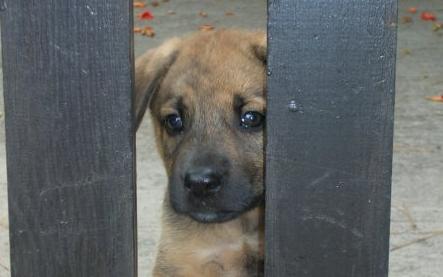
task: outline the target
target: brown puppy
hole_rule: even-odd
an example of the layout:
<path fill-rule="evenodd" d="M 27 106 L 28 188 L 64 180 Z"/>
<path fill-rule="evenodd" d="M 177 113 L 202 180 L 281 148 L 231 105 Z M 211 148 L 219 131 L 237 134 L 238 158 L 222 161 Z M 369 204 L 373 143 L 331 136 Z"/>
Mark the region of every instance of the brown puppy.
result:
<path fill-rule="evenodd" d="M 264 32 L 246 32 L 234 30 L 220 30 L 213 32 L 202 32 L 188 37 L 171 39 L 159 47 L 147 52 L 136 60 L 136 117 L 139 124 L 147 107 L 151 110 L 157 145 L 165 166 L 169 181 L 164 203 L 162 235 L 153 276 L 196 277 L 227 276 L 232 277 L 263 276 L 263 132 L 264 125 L 266 76 L 265 72 L 266 54 L 266 36 Z"/>

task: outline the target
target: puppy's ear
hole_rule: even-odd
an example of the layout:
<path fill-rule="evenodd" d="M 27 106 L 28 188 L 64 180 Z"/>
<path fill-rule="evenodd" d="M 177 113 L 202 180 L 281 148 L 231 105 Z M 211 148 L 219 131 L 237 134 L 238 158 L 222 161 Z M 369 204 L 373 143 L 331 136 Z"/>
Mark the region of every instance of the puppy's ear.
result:
<path fill-rule="evenodd" d="M 161 83 L 169 68 L 174 62 L 177 56 L 179 48 L 180 39 L 174 38 L 167 41 L 157 48 L 148 51 L 144 54 L 136 59 L 135 64 L 135 110 L 136 130 L 137 130 L 142 120 L 152 95 L 157 91 Z"/>
<path fill-rule="evenodd" d="M 266 32 L 260 31 L 259 32 L 255 32 L 251 34 L 251 37 L 252 49 L 254 53 L 257 57 L 260 61 L 261 60 L 265 65 L 267 61 L 267 36 Z"/>

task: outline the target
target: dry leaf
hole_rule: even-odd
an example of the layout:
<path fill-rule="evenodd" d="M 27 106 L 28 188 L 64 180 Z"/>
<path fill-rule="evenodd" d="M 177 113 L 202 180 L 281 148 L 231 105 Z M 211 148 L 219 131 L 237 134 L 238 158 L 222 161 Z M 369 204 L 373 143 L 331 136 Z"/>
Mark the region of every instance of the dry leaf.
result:
<path fill-rule="evenodd" d="M 233 16 L 236 14 L 234 12 L 228 11 L 229 12 L 225 12 L 225 16 Z"/>
<path fill-rule="evenodd" d="M 155 32 L 153 28 L 150 26 L 145 26 L 142 31 L 141 34 L 144 36 L 150 37 L 154 37 L 155 36 Z"/>
<path fill-rule="evenodd" d="M 136 16 L 141 20 L 150 20 L 154 19 L 154 17 L 152 13 L 148 10 L 146 11 L 141 13 Z"/>
<path fill-rule="evenodd" d="M 157 1 L 152 1 L 151 4 L 154 8 L 155 7 L 159 6 L 159 2 Z"/>
<path fill-rule="evenodd" d="M 443 23 L 439 23 L 435 22 L 433 24 L 433 31 L 436 32 L 443 29 Z"/>
<path fill-rule="evenodd" d="M 401 55 L 404 56 L 411 55 L 412 52 L 411 49 L 407 48 L 402 48 L 400 51 Z"/>
<path fill-rule="evenodd" d="M 199 28 L 200 31 L 211 31 L 215 29 L 215 27 L 213 25 L 209 24 L 202 24 L 204 25 L 200 25 Z"/>
<path fill-rule="evenodd" d="M 437 19 L 437 18 L 434 13 L 427 11 L 425 11 L 421 13 L 421 19 L 425 21 L 436 21 Z"/>
<path fill-rule="evenodd" d="M 405 24 L 410 23 L 414 22 L 413 21 L 412 17 L 410 16 L 402 16 L 401 19 L 401 23 Z"/>
<path fill-rule="evenodd" d="M 201 11 L 197 14 L 202 17 L 207 17 L 208 15 L 206 12 L 202 11 Z"/>
<path fill-rule="evenodd" d="M 138 27 L 134 27 L 134 33 L 142 33 L 142 28 Z"/>
<path fill-rule="evenodd" d="M 440 95 L 436 96 L 428 96 L 425 98 L 431 101 L 438 102 L 442 102 L 443 104 L 443 95 Z"/>
<path fill-rule="evenodd" d="M 172 10 L 168 10 L 167 14 L 170 15 L 175 15 L 176 13 L 176 12 Z"/>
<path fill-rule="evenodd" d="M 409 7 L 408 10 L 409 13 L 414 14 L 417 12 L 417 7 Z"/>
<path fill-rule="evenodd" d="M 145 3 L 139 1 L 135 1 L 134 3 L 133 1 L 133 7 L 136 8 L 143 8 L 145 7 Z"/>

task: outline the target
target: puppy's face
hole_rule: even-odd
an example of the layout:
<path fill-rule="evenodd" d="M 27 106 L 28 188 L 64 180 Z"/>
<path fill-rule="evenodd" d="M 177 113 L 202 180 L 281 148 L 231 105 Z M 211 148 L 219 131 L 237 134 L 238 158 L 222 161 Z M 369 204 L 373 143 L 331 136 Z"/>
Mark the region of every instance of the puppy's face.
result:
<path fill-rule="evenodd" d="M 246 33 L 231 31 L 217 31 L 219 32 L 202 33 L 186 39 L 175 41 L 171 45 L 161 46 L 169 60 L 163 73 L 157 83 L 149 104 L 155 128 L 157 143 L 169 177 L 169 199 L 174 210 L 178 213 L 187 215 L 200 222 L 223 222 L 234 218 L 258 205 L 262 201 L 264 189 L 263 182 L 263 134 L 265 119 L 265 35 L 261 33 Z"/>

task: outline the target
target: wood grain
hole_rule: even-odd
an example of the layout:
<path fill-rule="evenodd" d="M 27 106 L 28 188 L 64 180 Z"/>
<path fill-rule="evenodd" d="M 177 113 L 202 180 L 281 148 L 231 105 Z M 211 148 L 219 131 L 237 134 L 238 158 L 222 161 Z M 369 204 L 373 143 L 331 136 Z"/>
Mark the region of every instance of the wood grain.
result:
<path fill-rule="evenodd" d="M 382 277 L 388 274 L 388 259 L 394 92 L 396 28 L 396 0 L 330 1 L 326 0 L 312 1 L 268 0 L 268 60 L 267 159 L 266 184 L 267 188 L 266 217 L 266 275 L 274 277 L 299 276 L 323 277 L 328 276 L 344 277 L 349 276 Z"/>
<path fill-rule="evenodd" d="M 114 277 L 136 276 L 135 185 L 134 156 L 134 133 L 131 90 L 133 85 L 132 0 L 41 0 L 37 1 L 21 0 L 7 0 L 5 10 L 1 12 L 6 126 L 12 277 L 35 276 L 47 277 L 74 276 L 93 276 Z"/>

